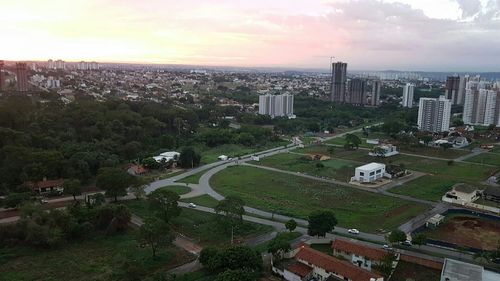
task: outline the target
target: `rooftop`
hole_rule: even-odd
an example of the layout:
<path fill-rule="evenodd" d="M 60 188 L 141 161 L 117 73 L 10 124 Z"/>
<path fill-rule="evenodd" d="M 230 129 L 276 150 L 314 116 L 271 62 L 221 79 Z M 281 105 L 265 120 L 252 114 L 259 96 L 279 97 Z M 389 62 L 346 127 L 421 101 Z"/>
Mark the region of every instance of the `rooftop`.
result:
<path fill-rule="evenodd" d="M 464 193 L 472 193 L 477 191 L 478 189 L 479 188 L 466 184 L 462 183 L 458 183 L 453 186 L 453 190 Z"/>
<path fill-rule="evenodd" d="M 366 170 L 374 170 L 382 168 L 385 168 L 385 164 L 377 163 L 373 162 L 359 167 L 357 167 L 357 169 Z"/>
<path fill-rule="evenodd" d="M 309 275 L 312 270 L 313 269 L 305 264 L 299 262 L 295 262 L 291 264 L 285 269 L 303 278 Z"/>
<path fill-rule="evenodd" d="M 450 280 L 471 281 L 482 281 L 483 267 L 467 263 L 446 258 L 444 262 L 442 273 L 442 277 L 450 278 Z"/>
<path fill-rule="evenodd" d="M 367 257 L 373 260 L 382 260 L 387 254 L 387 252 L 381 249 L 372 248 L 358 243 L 356 243 L 341 239 L 336 239 L 332 244 L 332 249 L 346 252 L 351 253 L 362 256 Z"/>

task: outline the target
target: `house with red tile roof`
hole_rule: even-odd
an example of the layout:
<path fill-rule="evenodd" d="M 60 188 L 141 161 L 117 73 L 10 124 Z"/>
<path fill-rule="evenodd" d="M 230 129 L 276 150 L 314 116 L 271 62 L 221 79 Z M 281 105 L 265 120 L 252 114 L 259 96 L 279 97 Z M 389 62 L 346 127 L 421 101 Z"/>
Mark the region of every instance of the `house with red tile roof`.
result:
<path fill-rule="evenodd" d="M 24 185 L 31 189 L 32 191 L 40 194 L 54 192 L 63 192 L 64 188 L 63 190 L 64 179 L 47 180 L 45 177 L 42 181 L 32 182 L 34 181 L 29 181 L 24 183 Z"/>
<path fill-rule="evenodd" d="M 273 263 L 273 271 L 281 275 L 286 281 L 304 281 L 313 279 L 319 281 L 336 280 L 359 281 L 382 281 L 385 279 L 380 275 L 366 270 L 354 265 L 347 261 L 344 261 L 319 251 L 313 249 L 305 245 L 304 244 L 290 253 L 288 261 L 281 262 L 282 268 L 276 270 Z"/>
<path fill-rule="evenodd" d="M 371 271 L 373 265 L 378 265 L 389 253 L 388 251 L 381 249 L 369 247 L 359 243 L 337 238 L 333 241 L 332 246 L 333 254 L 336 256 L 341 256 L 348 260 L 353 264 L 357 266 L 365 269 Z"/>

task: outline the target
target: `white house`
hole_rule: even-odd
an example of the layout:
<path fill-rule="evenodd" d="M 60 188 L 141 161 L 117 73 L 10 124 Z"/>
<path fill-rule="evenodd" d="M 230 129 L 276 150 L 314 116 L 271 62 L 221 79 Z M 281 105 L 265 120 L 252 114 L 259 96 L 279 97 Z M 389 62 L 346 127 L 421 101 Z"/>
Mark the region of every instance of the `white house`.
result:
<path fill-rule="evenodd" d="M 169 152 L 164 152 L 157 156 L 154 156 L 153 159 L 154 159 L 159 163 L 163 161 L 166 162 L 172 161 L 176 161 L 179 159 L 180 155 L 180 153 L 179 152 L 171 151 Z"/>
<path fill-rule="evenodd" d="M 224 161 L 228 160 L 228 156 L 224 155 L 220 155 L 218 158 L 218 160 Z"/>
<path fill-rule="evenodd" d="M 385 164 L 377 163 L 373 162 L 356 168 L 355 171 L 355 176 L 351 178 L 351 181 L 355 181 L 363 183 L 369 183 L 374 182 L 384 177 L 389 177 L 390 179 L 390 175 L 386 173 L 386 168 Z"/>
<path fill-rule="evenodd" d="M 375 156 L 388 157 L 393 156 L 399 154 L 398 150 L 397 152 L 397 147 L 391 144 L 386 144 L 377 146 L 371 151 L 369 153 L 370 156 Z"/>
<path fill-rule="evenodd" d="M 479 198 L 481 193 L 478 188 L 462 183 L 460 183 L 453 186 L 452 190 L 447 192 L 442 198 L 443 201 L 451 203 L 460 204 L 464 205 L 473 202 Z"/>

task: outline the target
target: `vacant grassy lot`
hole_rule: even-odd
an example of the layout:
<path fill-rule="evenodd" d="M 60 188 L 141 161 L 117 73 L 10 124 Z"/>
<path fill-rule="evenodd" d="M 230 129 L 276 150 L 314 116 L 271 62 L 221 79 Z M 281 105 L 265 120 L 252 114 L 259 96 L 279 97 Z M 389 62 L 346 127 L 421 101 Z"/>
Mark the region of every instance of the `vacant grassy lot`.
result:
<path fill-rule="evenodd" d="M 401 186 L 397 186 L 387 191 L 398 194 L 407 195 L 412 197 L 426 200 L 440 202 L 441 198 L 446 192 L 450 190 L 453 185 L 460 181 L 433 175 L 427 175 L 416 179 Z"/>
<path fill-rule="evenodd" d="M 218 204 L 218 201 L 212 197 L 206 194 L 204 195 L 203 195 L 191 198 L 181 199 L 180 201 L 188 203 L 193 203 L 197 205 L 202 206 L 213 208 Z"/>
<path fill-rule="evenodd" d="M 471 153 L 470 151 L 458 149 L 449 149 L 445 150 L 442 148 L 436 148 L 423 146 L 421 147 L 399 147 L 400 152 L 411 154 L 413 154 L 433 157 L 449 159 L 454 159 Z"/>
<path fill-rule="evenodd" d="M 500 223 L 499 221 L 476 217 L 468 215 L 458 214 L 454 214 L 446 217 L 445 222 L 435 229 L 429 229 L 426 233 L 429 238 L 453 243 L 457 245 L 479 249 L 488 250 L 496 250 L 500 239 Z"/>
<path fill-rule="evenodd" d="M 483 153 L 476 156 L 467 159 L 464 161 L 491 165 L 496 165 L 500 167 L 500 153 Z"/>
<path fill-rule="evenodd" d="M 220 222 L 217 215 L 200 211 L 193 209 L 183 208 L 180 216 L 173 219 L 170 223 L 172 228 L 176 231 L 194 240 L 198 243 L 205 246 L 212 245 L 221 245 L 230 243 L 231 235 L 231 231 Z M 236 228 L 234 233 L 236 241 L 243 241 L 268 232 L 272 231 L 273 227 L 247 222 L 243 222 L 240 227 Z M 153 215 L 146 201 L 142 200 L 134 200 L 126 202 L 133 213 L 144 218 Z"/>
<path fill-rule="evenodd" d="M 193 260 L 195 257 L 183 250 L 174 246 L 162 249 L 156 259 L 152 258 L 150 248 L 140 248 L 134 234 L 131 230 L 127 233 L 109 237 L 96 237 L 92 240 L 71 243 L 56 249 L 42 249 L 38 250 L 22 247 L 0 249 L 0 281 L 44 280 L 103 280 L 125 280 L 126 274 L 125 269 L 131 265 L 135 265 L 142 269 L 146 275 L 156 272 L 166 271 L 177 266 Z M 127 260 L 132 263 L 126 264 Z"/>
<path fill-rule="evenodd" d="M 500 145 L 496 145 L 494 148 L 489 151 L 489 152 L 496 153 L 500 153 Z"/>
<path fill-rule="evenodd" d="M 252 162 L 252 163 L 284 170 L 303 173 L 320 177 L 334 178 L 338 180 L 347 181 L 354 175 L 354 169 L 358 164 L 349 160 L 337 159 L 332 159 L 324 161 L 317 160 L 313 160 L 307 155 L 303 155 L 292 153 L 284 153 L 261 159 L 261 162 Z M 319 167 L 316 165 L 323 165 Z"/>
<path fill-rule="evenodd" d="M 368 139 L 388 139 L 389 137 L 383 133 L 375 132 L 377 133 L 370 133 L 366 138 L 361 132 L 357 132 L 353 134 L 357 136 L 360 138 L 361 142 L 360 147 L 369 148 L 371 148 L 375 145 L 369 144 L 365 141 Z M 342 146 L 346 144 L 346 140 L 345 137 L 335 138 L 334 138 L 326 142 L 329 144 L 340 145 Z"/>
<path fill-rule="evenodd" d="M 378 162 L 389 164 L 404 164 L 407 169 L 414 170 L 441 176 L 444 178 L 453 179 L 463 182 L 476 183 L 486 179 L 498 169 L 498 168 L 491 166 L 486 166 L 473 163 L 466 163 L 456 162 L 448 163 L 450 161 L 429 159 L 415 156 L 402 155 L 398 155 L 387 158 L 375 158 L 368 155 L 366 150 L 348 151 L 339 149 L 335 151 L 334 157 L 348 160 L 357 161 L 361 163 Z"/>
<path fill-rule="evenodd" d="M 426 210 L 426 206 L 373 193 L 361 191 L 353 188 L 342 187 L 302 178 L 251 167 L 236 166 L 226 169 L 214 176 L 210 184 L 221 194 L 239 196 L 250 206 L 270 211 L 275 211 L 282 214 L 305 218 L 314 210 L 328 209 L 335 212 L 340 226 L 347 227 L 354 227 L 367 232 L 375 232 L 379 229 L 391 230 L 413 217 Z"/>
<path fill-rule="evenodd" d="M 430 281 L 439 281 L 441 276 L 441 271 L 435 269 L 404 261 L 399 261 L 397 266 L 390 280 L 393 281 L 421 280 Z"/>
<path fill-rule="evenodd" d="M 205 170 L 200 172 L 182 179 L 181 179 L 176 182 L 187 183 L 194 184 L 198 184 L 199 182 L 200 177 L 207 171 Z"/>
<path fill-rule="evenodd" d="M 260 146 L 249 147 L 235 144 L 228 144 L 219 146 L 212 148 L 200 148 L 198 150 L 203 152 L 201 152 L 202 157 L 201 162 L 205 164 L 214 162 L 218 161 L 218 157 L 221 155 L 225 155 L 229 157 L 237 157 L 246 155 L 269 149 L 276 147 L 283 146 L 290 143 L 286 141 L 279 141 L 277 142 L 270 142 L 264 145 Z"/>

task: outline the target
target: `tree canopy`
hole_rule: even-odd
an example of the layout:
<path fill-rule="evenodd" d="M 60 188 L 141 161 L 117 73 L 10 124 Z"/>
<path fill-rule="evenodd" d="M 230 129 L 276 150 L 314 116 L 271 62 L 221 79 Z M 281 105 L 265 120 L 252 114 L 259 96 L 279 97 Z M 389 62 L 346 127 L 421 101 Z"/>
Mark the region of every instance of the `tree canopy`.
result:
<path fill-rule="evenodd" d="M 312 236 L 318 236 L 322 237 L 326 236 L 326 233 L 332 231 L 337 224 L 337 220 L 333 212 L 324 210 L 326 211 L 315 211 L 310 214 L 308 220 L 309 224 L 308 229 L 308 234 Z"/>

